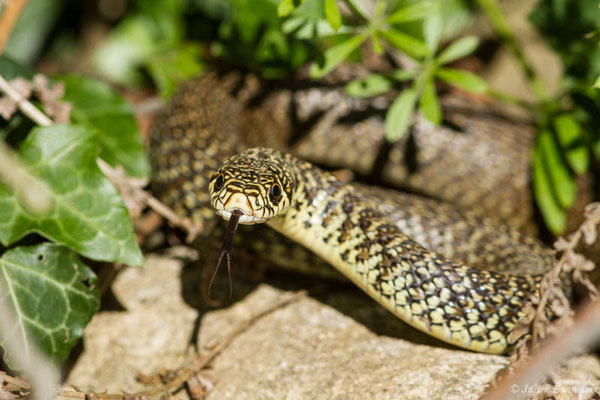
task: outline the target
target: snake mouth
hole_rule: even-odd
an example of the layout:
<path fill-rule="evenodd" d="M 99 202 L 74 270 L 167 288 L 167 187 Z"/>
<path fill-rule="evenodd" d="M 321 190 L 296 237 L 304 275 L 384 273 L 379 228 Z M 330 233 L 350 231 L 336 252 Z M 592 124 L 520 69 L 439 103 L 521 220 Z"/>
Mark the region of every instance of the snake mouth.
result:
<path fill-rule="evenodd" d="M 266 222 L 269 219 L 265 218 L 260 218 L 253 215 L 243 214 L 239 216 L 239 223 L 241 224 L 250 225 L 262 223 Z M 232 215 L 232 211 L 218 210 L 215 212 L 221 217 L 227 221 L 229 221 Z"/>

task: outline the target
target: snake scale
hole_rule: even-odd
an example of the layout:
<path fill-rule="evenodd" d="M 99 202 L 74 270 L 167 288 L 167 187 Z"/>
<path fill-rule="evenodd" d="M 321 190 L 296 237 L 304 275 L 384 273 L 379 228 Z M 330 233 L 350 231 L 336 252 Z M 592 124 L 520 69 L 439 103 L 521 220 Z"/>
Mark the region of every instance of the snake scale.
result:
<path fill-rule="evenodd" d="M 247 150 L 256 145 L 285 149 L 290 138 L 269 128 L 268 124 L 257 124 L 251 130 L 243 127 L 254 119 L 242 117 L 243 106 L 229 95 L 233 84 L 210 74 L 183 87 L 165 112 L 158 116 L 150 137 L 150 148 L 155 174 L 153 185 L 161 199 L 178 212 L 209 229 L 214 222 L 215 212 L 210 206 L 209 181 L 212 192 L 212 207 L 227 220 L 233 211 L 241 214 L 240 223 L 265 222 L 283 235 L 278 241 L 295 240 L 331 264 L 378 302 L 409 324 L 435 337 L 463 348 L 490 353 L 506 353 L 527 331 L 519 328 L 519 321 L 527 317 L 522 305 L 538 293 L 541 273 L 554 263 L 552 253 L 519 231 L 433 201 L 381 190 L 349 184 L 289 153 L 263 147 Z M 462 249 L 453 247 L 458 241 L 465 244 Z M 276 109 L 271 118 L 278 118 Z"/>

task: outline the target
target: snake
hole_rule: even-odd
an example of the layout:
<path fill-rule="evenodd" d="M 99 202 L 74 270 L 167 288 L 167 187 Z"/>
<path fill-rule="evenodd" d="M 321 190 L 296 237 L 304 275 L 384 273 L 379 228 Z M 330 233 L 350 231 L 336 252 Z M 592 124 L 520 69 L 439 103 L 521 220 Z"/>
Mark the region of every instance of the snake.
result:
<path fill-rule="evenodd" d="M 242 106 L 229 98 L 218 79 L 210 75 L 182 87 L 165 111 L 157 117 L 150 136 L 150 151 L 154 172 L 154 187 L 162 200 L 180 214 L 202 222 L 207 229 L 217 215 L 229 221 L 228 235 L 232 236 L 238 223 L 266 225 L 281 235 L 273 240 L 297 242 L 334 267 L 376 301 L 405 322 L 438 339 L 469 350 L 499 354 L 509 352 L 520 339 L 530 335 L 522 323 L 531 317 L 525 305 L 539 295 L 542 273 L 553 265 L 554 259 L 550 251 L 517 230 L 505 227 L 493 229 L 494 223 L 484 218 L 454 211 L 448 206 L 427 200 L 403 199 L 391 194 L 392 200 L 385 200 L 386 194 L 379 189 L 349 183 L 288 152 L 253 145 L 266 143 L 274 147 L 285 147 L 282 139 L 268 130 L 254 129 L 258 134 L 248 136 L 243 128 Z M 418 240 L 414 232 L 427 230 L 427 222 L 437 218 L 451 222 L 436 232 L 462 227 L 467 244 L 495 243 L 494 248 L 481 252 L 488 261 L 476 266 L 468 263 L 473 254 L 467 247 L 463 256 L 443 254 L 427 239 Z M 407 220 L 419 220 L 425 209 L 429 210 L 422 223 L 406 224 Z"/>

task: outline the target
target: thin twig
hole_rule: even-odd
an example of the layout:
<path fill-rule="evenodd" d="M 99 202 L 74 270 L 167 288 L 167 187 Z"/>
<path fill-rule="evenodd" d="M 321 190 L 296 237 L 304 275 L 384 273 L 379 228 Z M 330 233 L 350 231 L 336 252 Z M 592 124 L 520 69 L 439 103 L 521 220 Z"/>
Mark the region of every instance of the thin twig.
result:
<path fill-rule="evenodd" d="M 0 91 L 4 93 L 17 103 L 18 106 L 21 111 L 38 125 L 43 126 L 48 126 L 53 125 L 53 121 L 26 99 L 17 91 L 13 88 L 9 82 L 0 75 Z"/>
<path fill-rule="evenodd" d="M 497 0 L 478 0 L 479 5 L 486 14 L 489 21 L 498 35 L 507 47 L 513 52 L 526 76 L 536 96 L 540 102 L 546 101 L 548 97 L 548 91 L 545 85 L 525 55 L 515 35 L 510 27 L 501 9 Z"/>
<path fill-rule="evenodd" d="M 598 342 L 600 335 L 600 299 L 596 299 L 583 307 L 580 311 L 576 313 L 574 325 L 566 332 L 545 344 L 534 354 L 530 362 L 522 367 L 515 370 L 513 374 L 502 380 L 481 399 L 490 400 L 513 398 L 517 393 L 527 393 L 522 391 L 527 386 L 539 381 L 553 368 L 569 356 L 589 348 Z"/>
<path fill-rule="evenodd" d="M 0 18 L 0 55 L 2 54 L 5 46 L 20 16 L 22 11 L 27 3 L 27 0 L 9 0 L 4 2 L 4 9 Z"/>

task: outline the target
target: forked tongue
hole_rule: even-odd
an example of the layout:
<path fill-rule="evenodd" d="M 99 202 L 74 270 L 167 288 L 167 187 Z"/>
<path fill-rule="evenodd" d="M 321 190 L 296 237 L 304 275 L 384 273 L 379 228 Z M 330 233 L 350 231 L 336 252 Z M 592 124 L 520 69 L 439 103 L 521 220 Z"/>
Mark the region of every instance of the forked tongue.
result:
<path fill-rule="evenodd" d="M 227 262 L 227 269 L 229 281 L 230 291 L 230 299 L 232 295 L 231 261 L 231 256 L 234 236 L 237 229 L 238 224 L 240 216 L 242 215 L 242 211 L 236 209 L 232 212 L 225 234 L 219 259 L 210 281 L 208 291 L 210 296 L 210 290 L 222 260 L 225 255 Z"/>

